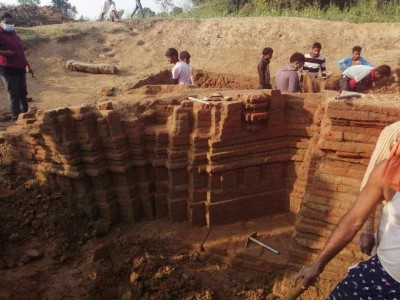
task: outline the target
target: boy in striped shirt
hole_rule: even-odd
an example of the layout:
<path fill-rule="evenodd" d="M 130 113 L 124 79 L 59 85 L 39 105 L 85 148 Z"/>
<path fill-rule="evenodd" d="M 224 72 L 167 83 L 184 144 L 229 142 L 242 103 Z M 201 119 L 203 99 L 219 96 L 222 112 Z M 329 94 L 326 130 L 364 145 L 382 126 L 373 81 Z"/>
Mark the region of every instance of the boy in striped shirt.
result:
<path fill-rule="evenodd" d="M 324 80 L 326 80 L 327 75 L 326 68 L 326 63 L 325 58 L 321 55 L 320 54 L 322 46 L 319 42 L 315 42 L 312 46 L 312 48 L 311 53 L 304 54 L 305 58 L 305 63 L 303 69 L 303 71 L 308 71 L 308 72 L 313 78 L 317 78 L 319 74 L 320 69 L 321 71 L 321 75 Z"/>

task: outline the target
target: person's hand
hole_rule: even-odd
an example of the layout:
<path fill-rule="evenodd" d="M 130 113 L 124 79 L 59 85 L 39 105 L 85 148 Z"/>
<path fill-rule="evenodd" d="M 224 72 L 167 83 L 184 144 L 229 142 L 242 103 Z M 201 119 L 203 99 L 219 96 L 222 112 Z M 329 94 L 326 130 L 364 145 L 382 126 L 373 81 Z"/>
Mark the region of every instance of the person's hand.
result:
<path fill-rule="evenodd" d="M 31 67 L 29 65 L 25 67 L 26 73 L 29 73 L 33 75 L 34 73 Z"/>
<path fill-rule="evenodd" d="M 7 57 L 8 58 L 12 58 L 15 54 L 15 52 L 10 50 L 5 50 L 3 55 Z"/>
<path fill-rule="evenodd" d="M 357 83 L 354 79 L 350 79 L 352 80 L 349 80 L 349 87 L 353 89 L 356 88 L 357 84 Z"/>
<path fill-rule="evenodd" d="M 305 289 L 307 288 L 316 282 L 317 277 L 319 276 L 322 271 L 315 265 L 311 265 L 311 266 L 303 268 L 296 275 L 295 273 L 294 280 L 295 284 L 297 285 L 298 280 L 303 277 L 303 288 Z"/>
<path fill-rule="evenodd" d="M 375 238 L 373 233 L 362 233 L 360 236 L 359 243 L 361 252 L 364 254 L 371 255 L 372 250 L 375 245 Z"/>

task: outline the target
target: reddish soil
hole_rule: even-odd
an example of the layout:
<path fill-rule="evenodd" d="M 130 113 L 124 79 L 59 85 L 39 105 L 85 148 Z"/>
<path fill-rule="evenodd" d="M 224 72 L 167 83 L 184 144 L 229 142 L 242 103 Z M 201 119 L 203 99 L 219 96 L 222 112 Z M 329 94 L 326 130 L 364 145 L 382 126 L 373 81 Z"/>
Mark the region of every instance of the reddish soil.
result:
<path fill-rule="evenodd" d="M 72 196 L 52 191 L 32 179 L 27 180 L 15 174 L 12 167 L 0 166 L 0 299 L 60 299 L 64 298 L 97 299 L 279 299 L 272 292 L 273 283 L 281 280 L 287 268 L 287 254 L 293 228 L 290 215 L 278 216 L 213 228 L 209 234 L 205 228 L 193 228 L 185 223 L 173 224 L 164 219 L 117 226 L 110 229 L 107 221 L 87 218 L 75 205 Z M 169 83 L 169 67 L 163 55 L 166 48 L 174 46 L 191 51 L 193 67 L 203 70 L 194 75 L 197 86 L 208 88 L 253 89 L 258 81 L 254 75 L 260 51 L 265 46 L 273 46 L 276 54 L 271 64 L 272 74 L 286 62 L 296 44 L 296 51 L 307 52 L 311 43 L 316 39 L 323 43 L 329 69 L 336 72 L 334 62 L 347 53 L 355 42 L 369 45 L 363 54 L 375 64 L 386 63 L 398 68 L 398 29 L 395 24 L 346 24 L 323 21 L 281 18 L 227 18 L 207 20 L 181 20 L 178 27 L 175 20 L 162 20 L 115 23 L 87 23 L 71 24 L 70 31 L 91 28 L 91 34 L 67 39 L 57 35 L 61 27 L 54 26 L 55 40 L 31 45 L 27 53 L 38 79 L 28 78 L 29 91 L 35 101 L 31 104 L 43 109 L 97 102 L 114 97 L 119 100 L 137 101 L 139 96 L 168 94 L 176 96 L 182 93 L 182 87 L 148 85 Z M 121 69 L 119 76 L 85 74 L 65 71 L 64 66 L 69 58 L 98 63 L 113 63 Z M 247 236 L 257 230 L 261 239 L 282 252 L 278 256 L 254 246 L 247 250 L 244 246 Z M 397 68 L 397 77 L 376 88 L 374 92 L 399 93 L 399 72 Z M 2 90 L 1 107 L 0 132 L 9 125 L 8 103 Z M 331 76 L 326 89 L 337 89 L 337 77 Z M 306 295 L 309 299 L 318 299 L 318 293 L 311 288 Z M 6 163 L 7 150 L 0 148 L 0 162 Z M 330 289 L 335 279 L 331 279 L 323 288 Z M 326 28 L 330 28 L 333 37 L 326 34 Z M 53 29 L 45 26 L 41 30 Z M 189 34 L 186 28 L 193 28 Z"/>
<path fill-rule="evenodd" d="M 2 214 L 0 227 L 0 299 L 59 299 L 64 297 L 79 299 L 267 299 L 280 299 L 272 293 L 273 282 L 283 276 L 286 267 L 287 249 L 293 227 L 288 214 L 213 228 L 210 232 L 205 228 L 194 228 L 185 223 L 173 224 L 165 219 L 146 221 L 137 224 L 116 226 L 111 229 L 108 221 L 90 219 L 76 207 L 74 199 L 70 196 L 54 191 L 34 180 L 15 175 L 13 167 L 2 165 L 0 173 L 0 210 Z M 258 231 L 260 238 L 282 252 L 279 256 L 253 245 L 247 250 L 244 246 L 248 235 L 254 231 Z M 7 151 L 3 143 L 0 159 L 1 164 L 7 163 Z"/>

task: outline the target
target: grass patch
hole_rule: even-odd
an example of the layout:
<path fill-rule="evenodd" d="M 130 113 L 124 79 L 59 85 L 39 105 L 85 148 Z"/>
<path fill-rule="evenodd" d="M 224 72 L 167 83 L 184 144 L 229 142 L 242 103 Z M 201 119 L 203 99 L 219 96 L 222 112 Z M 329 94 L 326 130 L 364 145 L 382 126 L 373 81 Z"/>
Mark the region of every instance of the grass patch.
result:
<path fill-rule="evenodd" d="M 316 2 L 310 5 L 298 5 L 294 0 L 293 3 L 282 1 L 253 0 L 251 4 L 247 3 L 237 12 L 231 1 L 227 0 L 210 0 L 192 10 L 179 15 L 180 17 L 195 18 L 209 18 L 231 16 L 248 16 L 299 17 L 315 19 L 319 19 L 337 21 L 344 21 L 356 23 L 379 22 L 400 22 L 400 6 L 399 1 L 387 1 L 379 7 L 377 0 L 359 0 L 355 6 L 340 8 L 339 6 L 332 4 L 321 9 L 320 4 Z"/>

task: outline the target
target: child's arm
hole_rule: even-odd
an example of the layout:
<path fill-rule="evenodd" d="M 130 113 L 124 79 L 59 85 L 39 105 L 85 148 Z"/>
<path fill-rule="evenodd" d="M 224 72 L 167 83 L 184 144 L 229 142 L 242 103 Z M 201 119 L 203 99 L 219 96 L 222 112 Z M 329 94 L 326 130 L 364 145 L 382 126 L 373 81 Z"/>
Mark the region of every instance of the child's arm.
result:
<path fill-rule="evenodd" d="M 338 69 L 339 68 L 343 73 L 347 67 L 347 66 L 346 62 L 347 58 L 343 58 L 341 59 L 337 62 Z"/>

